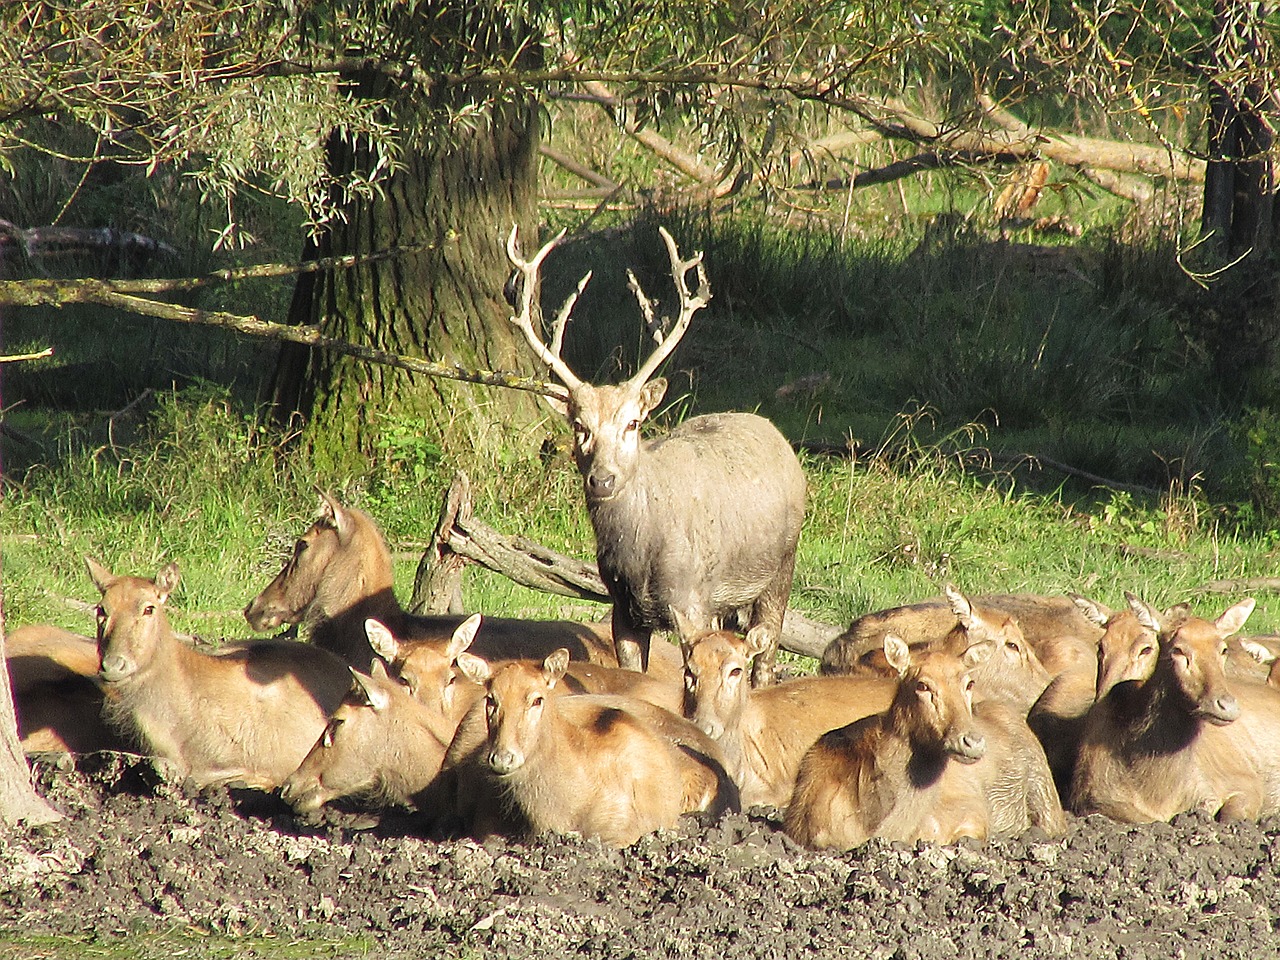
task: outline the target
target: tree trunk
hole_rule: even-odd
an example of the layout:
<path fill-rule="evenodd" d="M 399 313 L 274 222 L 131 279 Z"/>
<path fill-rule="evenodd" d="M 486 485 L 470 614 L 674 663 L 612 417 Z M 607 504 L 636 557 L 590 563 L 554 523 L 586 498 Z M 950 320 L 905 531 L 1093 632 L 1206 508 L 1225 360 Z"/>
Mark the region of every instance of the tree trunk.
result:
<path fill-rule="evenodd" d="M 454 116 L 493 91 L 461 87 L 433 93 L 393 88 L 383 78 L 352 76 L 351 95 L 383 98 L 404 135 L 403 167 L 372 193 L 335 198 L 344 215 L 317 238 L 316 255 L 339 256 L 406 247 L 414 251 L 351 269 L 317 275 L 312 283 L 299 282 L 290 314 L 295 321 L 317 323 L 327 335 L 405 355 L 420 356 L 472 368 L 533 372 L 533 367 L 508 320 L 510 310 L 501 293 L 510 269 L 503 244 L 514 222 L 524 237 L 535 238 L 538 114 L 528 98 L 497 96 L 462 122 L 442 123 L 447 110 Z M 536 398 L 526 393 L 460 384 L 398 371 L 325 352 L 285 348 L 272 385 L 277 420 L 301 411 L 307 422 L 305 434 L 321 469 L 373 454 L 388 429 L 436 445 L 506 442 L 539 415 Z M 329 167 L 336 174 L 372 169 L 373 162 L 364 144 L 334 133 L 329 142 Z"/>
<path fill-rule="evenodd" d="M 21 823 L 37 825 L 62 819 L 62 815 L 37 794 L 31 780 L 30 769 L 20 744 L 13 698 L 6 658 L 2 556 L 0 554 L 0 665 L 4 665 L 0 672 L 0 821 L 10 826 Z M 0 461 L 0 477 L 3 477 L 3 463 Z M 4 488 L 0 484 L 0 497 Z"/>
<path fill-rule="evenodd" d="M 1208 153 L 1201 232 L 1213 236 L 1219 252 L 1230 257 L 1262 258 L 1269 252 L 1274 236 L 1276 177 L 1273 155 L 1274 135 L 1267 110 L 1274 83 L 1269 71 L 1265 21 L 1268 5 L 1258 2 L 1242 3 L 1237 0 L 1215 0 L 1215 60 L 1213 72 L 1222 78 L 1211 81 Z"/>

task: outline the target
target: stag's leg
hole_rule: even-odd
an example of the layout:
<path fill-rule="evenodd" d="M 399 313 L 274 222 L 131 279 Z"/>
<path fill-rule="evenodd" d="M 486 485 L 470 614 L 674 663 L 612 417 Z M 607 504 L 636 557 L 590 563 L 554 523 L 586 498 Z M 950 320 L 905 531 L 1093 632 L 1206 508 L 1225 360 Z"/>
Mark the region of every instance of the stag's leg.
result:
<path fill-rule="evenodd" d="M 621 609 L 621 604 L 615 603 L 612 616 L 612 630 L 617 660 L 620 667 L 640 672 L 648 671 L 651 635 L 651 629 L 636 626 L 630 623 Z"/>
<path fill-rule="evenodd" d="M 748 629 L 760 628 L 767 641 L 766 647 L 753 659 L 751 682 L 754 687 L 770 686 L 775 680 L 775 668 L 778 646 L 782 631 L 784 617 L 792 586 L 794 570 L 794 551 L 780 567 L 773 580 L 768 583 L 753 605 Z"/>

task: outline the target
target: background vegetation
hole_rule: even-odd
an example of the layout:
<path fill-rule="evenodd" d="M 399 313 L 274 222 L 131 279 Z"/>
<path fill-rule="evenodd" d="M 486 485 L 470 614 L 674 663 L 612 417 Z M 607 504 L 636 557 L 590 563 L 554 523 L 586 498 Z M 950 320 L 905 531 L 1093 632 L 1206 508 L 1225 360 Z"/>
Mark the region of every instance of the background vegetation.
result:
<path fill-rule="evenodd" d="M 670 362 L 667 422 L 712 409 L 758 409 L 804 446 L 812 490 L 793 604 L 837 625 L 864 611 L 926 597 L 948 580 L 967 590 L 1081 591 L 1114 606 L 1128 588 L 1161 605 L 1192 597 L 1210 612 L 1256 584 L 1238 584 L 1221 598 L 1205 585 L 1270 573 L 1280 504 L 1280 425 L 1271 379 L 1249 367 L 1248 314 L 1224 277 L 1209 294 L 1185 266 L 1196 254 L 1197 189 L 1168 179 L 1139 204 L 1102 189 L 1072 167 L 1051 163 L 1029 216 L 1010 217 L 1002 204 L 1035 164 L 974 160 L 856 189 L 851 174 L 896 162 L 904 151 L 885 139 L 806 159 L 795 177 L 756 181 L 731 196 L 697 193 L 595 105 L 549 97 L 542 118 L 545 141 L 626 190 L 603 201 L 563 166 L 542 160 L 540 217 L 548 231 L 568 226 L 571 240 L 547 263 L 547 300 L 557 299 L 588 267 L 596 271 L 565 342 L 569 363 L 594 380 L 618 376 L 644 345 L 623 269 L 634 266 L 651 295 L 670 286 L 656 225 L 666 223 L 686 250 L 704 250 L 715 297 Z M 468 470 L 482 519 L 582 557 L 593 549 L 562 426 L 550 415 L 513 443 L 449 427 L 424 433 L 413 419 L 370 406 L 380 436 L 373 451 L 319 469 L 290 433 L 260 417 L 260 388 L 277 348 L 231 334 L 83 308 L 9 311 L 3 319 L 5 353 L 55 345 L 54 357 L 5 370 L 3 539 L 9 623 L 46 620 L 89 631 L 86 553 L 121 571 L 147 573 L 176 558 L 185 572 L 176 603 L 180 628 L 214 637 L 245 634 L 238 611 L 274 572 L 313 513 L 318 486 L 373 512 L 395 544 L 402 598 L 452 472 Z M 19 224 L 109 225 L 162 239 L 173 250 L 144 269 L 178 277 L 236 264 L 294 260 L 307 216 L 271 192 L 236 192 L 234 214 L 175 157 L 142 175 L 119 163 L 80 164 L 18 149 L 5 152 L 0 216 Z M 1024 113 L 1088 136 L 1198 144 L 1204 116 L 1182 79 L 1154 112 L 1113 114 L 1008 72 L 990 79 L 1028 94 Z M 1001 10 L 989 4 L 986 17 L 966 20 L 925 66 L 887 57 L 877 78 L 925 115 L 950 115 L 970 94 L 946 57 L 974 56 Z M 712 136 L 689 95 L 636 100 L 638 112 L 686 154 L 732 155 L 769 123 L 762 115 Z M 208 286 L 184 300 L 192 306 L 284 319 L 292 292 L 290 279 Z M 467 606 L 487 612 L 593 615 L 476 572 L 467 581 Z M 829 112 L 795 107 L 773 118 L 792 138 L 815 143 L 837 127 Z M 71 275 L 103 271 L 103 264 L 75 258 L 6 262 L 17 273 Z M 1250 627 L 1273 630 L 1280 613 L 1264 600 Z M 1102 84 L 1098 72 L 1079 71 L 1080 84 Z M 737 102 L 739 121 L 761 103 Z M 66 142 L 67 158 L 92 145 Z"/>

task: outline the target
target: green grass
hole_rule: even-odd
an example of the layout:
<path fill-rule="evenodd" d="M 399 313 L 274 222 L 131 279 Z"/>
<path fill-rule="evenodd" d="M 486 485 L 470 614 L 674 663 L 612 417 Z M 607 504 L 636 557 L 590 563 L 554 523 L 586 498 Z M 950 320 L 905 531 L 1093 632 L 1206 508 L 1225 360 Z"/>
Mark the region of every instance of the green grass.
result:
<path fill-rule="evenodd" d="M 24 485 L 9 489 L 1 525 L 8 625 L 47 621 L 90 633 L 95 595 L 82 563 L 88 553 L 120 572 L 151 574 L 170 559 L 180 562 L 184 578 L 172 604 L 176 628 L 211 638 L 247 636 L 239 610 L 275 573 L 294 539 L 314 517 L 317 487 L 323 486 L 371 512 L 387 531 L 397 558 L 397 593 L 407 602 L 418 556 L 432 533 L 444 488 L 455 469 L 466 469 L 473 480 L 476 516 L 503 532 L 523 534 L 570 555 L 591 557 L 594 547 L 575 471 L 568 458 L 475 451 L 437 459 L 421 482 L 401 483 L 391 463 L 358 477 L 316 477 L 237 410 L 224 393 L 206 385 L 168 397 L 139 425 L 137 445 L 126 449 L 86 446 L 55 467 L 32 472 Z M 1014 473 L 974 469 L 965 444 L 981 440 L 981 433 L 955 433 L 944 443 L 922 443 L 915 434 L 923 419 L 904 416 L 871 454 L 856 460 L 806 458 L 810 503 L 799 555 L 793 606 L 837 626 L 862 613 L 935 595 L 946 581 L 966 591 L 1082 592 L 1115 607 L 1131 589 L 1161 607 L 1186 598 L 1212 616 L 1234 599 L 1198 593 L 1210 581 L 1258 576 L 1274 564 L 1272 538 L 1235 533 L 1197 493 L 1148 498 L 1122 492 L 1074 499 L 1025 487 Z M 604 608 L 544 596 L 474 567 L 464 580 L 467 608 L 497 615 L 597 616 Z M 1280 626 L 1280 605 L 1263 595 L 1249 629 L 1270 632 Z"/>
<path fill-rule="evenodd" d="M 337 940 L 323 937 L 287 940 L 262 936 L 237 938 L 214 936 L 205 931 L 190 928 L 159 933 L 136 931 L 127 935 L 49 936 L 36 937 L 0 932 L 0 960 L 131 960 L 169 960 L 180 957 L 190 960 L 257 960 L 264 957 L 273 960 L 325 960 L 329 958 L 355 958 L 380 955 L 376 945 L 372 940 L 360 938 Z"/>

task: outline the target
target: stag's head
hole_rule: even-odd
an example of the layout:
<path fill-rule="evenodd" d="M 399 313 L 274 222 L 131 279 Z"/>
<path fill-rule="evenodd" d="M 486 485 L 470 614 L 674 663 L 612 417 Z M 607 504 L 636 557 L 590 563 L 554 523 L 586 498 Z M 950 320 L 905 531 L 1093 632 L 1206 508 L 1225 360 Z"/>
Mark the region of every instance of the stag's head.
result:
<path fill-rule="evenodd" d="M 521 276 L 511 321 L 519 328 L 537 357 L 548 366 L 565 389 L 547 399 L 569 421 L 574 433 L 574 458 L 584 479 L 584 490 L 589 503 L 612 500 L 627 486 L 640 460 L 642 423 L 660 403 L 668 387 L 665 379 L 653 375 L 678 344 L 695 312 L 709 302 L 711 295 L 701 253 L 682 260 L 674 240 L 664 228 L 659 228 L 670 258 L 671 271 L 680 299 L 680 312 L 672 323 L 654 316 L 654 303 L 644 293 L 634 273 L 628 271 L 629 281 L 656 347 L 631 378 L 618 385 L 594 385 L 577 377 L 562 357 L 563 333 L 576 301 L 591 278 L 589 271 L 563 304 L 552 325 L 549 343 L 536 326 L 542 327 L 539 295 L 541 263 L 564 236 L 563 232 L 544 245 L 530 261 L 519 255 L 517 230 L 514 226 L 507 242 L 508 257 Z M 688 272 L 696 269 L 698 282 L 696 294 L 689 289 Z"/>

